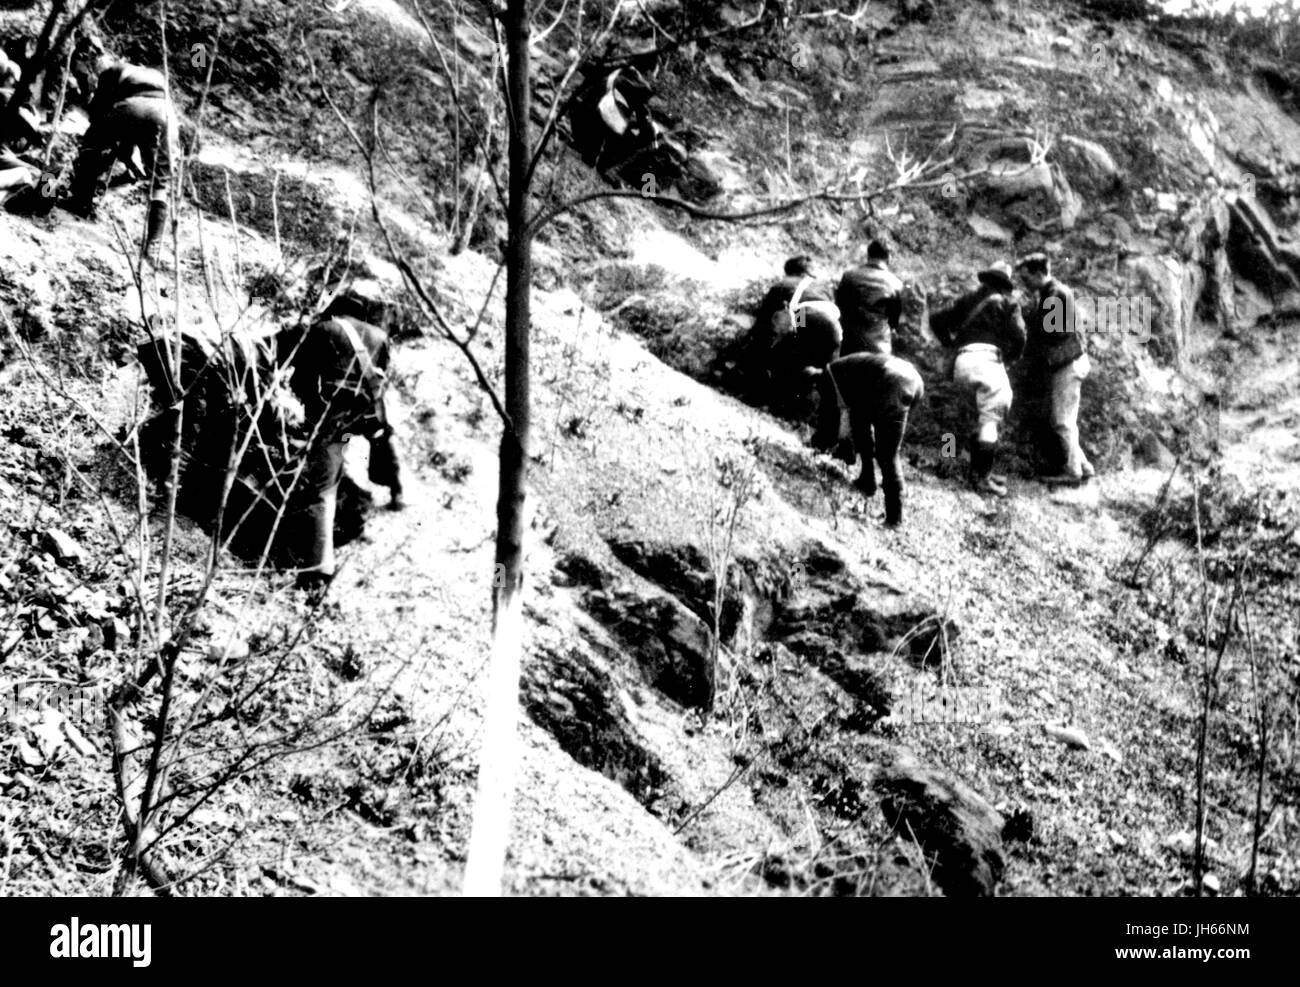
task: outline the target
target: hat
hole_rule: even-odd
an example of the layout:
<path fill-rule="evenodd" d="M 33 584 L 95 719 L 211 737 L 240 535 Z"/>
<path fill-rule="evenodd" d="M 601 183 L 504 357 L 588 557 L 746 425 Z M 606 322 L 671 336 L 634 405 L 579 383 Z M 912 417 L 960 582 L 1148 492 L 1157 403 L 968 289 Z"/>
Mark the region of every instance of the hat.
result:
<path fill-rule="evenodd" d="M 1013 290 L 1015 286 L 1010 267 L 1005 261 L 998 261 L 985 270 L 978 272 L 977 277 L 984 284 L 1004 290 Z"/>

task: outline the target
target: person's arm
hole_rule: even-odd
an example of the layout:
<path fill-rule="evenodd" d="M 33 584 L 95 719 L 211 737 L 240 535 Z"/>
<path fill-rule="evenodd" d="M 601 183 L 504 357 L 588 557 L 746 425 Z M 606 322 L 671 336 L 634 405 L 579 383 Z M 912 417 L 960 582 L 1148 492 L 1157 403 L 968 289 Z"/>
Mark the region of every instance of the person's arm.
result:
<path fill-rule="evenodd" d="M 951 347 L 953 343 L 952 334 L 953 328 L 957 325 L 956 316 L 957 304 L 951 304 L 936 310 L 927 305 L 930 312 L 929 319 L 930 329 L 940 343 L 946 347 Z"/>
<path fill-rule="evenodd" d="M 884 301 L 885 314 L 889 325 L 894 332 L 897 332 L 900 324 L 902 308 L 901 288 Z"/>
<path fill-rule="evenodd" d="M 1026 342 L 1026 327 L 1019 303 L 1012 297 L 1004 297 L 1003 305 L 1005 312 L 1003 358 L 1009 364 L 1014 363 L 1020 358 L 1024 351 Z"/>

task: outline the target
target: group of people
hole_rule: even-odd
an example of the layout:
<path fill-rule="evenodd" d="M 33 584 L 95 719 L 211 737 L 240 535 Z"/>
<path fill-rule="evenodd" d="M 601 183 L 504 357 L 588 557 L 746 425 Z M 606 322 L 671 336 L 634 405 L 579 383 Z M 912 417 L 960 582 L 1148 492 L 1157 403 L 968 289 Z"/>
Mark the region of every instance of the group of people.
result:
<path fill-rule="evenodd" d="M 904 485 L 900 454 L 909 414 L 925 392 L 924 381 L 910 362 L 894 354 L 894 337 L 901 319 L 903 282 L 890 268 L 890 250 L 875 239 L 868 245 L 864 263 L 845 272 L 835 287 L 813 275 L 811 259 L 803 255 L 786 261 L 784 278 L 769 290 L 760 307 L 751 344 L 751 360 L 758 365 L 775 411 L 802 418 L 816 393 L 817 420 L 811 441 L 815 449 L 834 453 L 851 464 L 860 456 L 861 468 L 854 485 L 868 497 L 875 495 L 878 464 L 887 526 L 902 522 Z M 1046 392 L 1052 447 L 1043 451 L 1047 468 L 1040 479 L 1051 485 L 1079 485 L 1095 474 L 1079 443 L 1078 417 L 1082 383 L 1091 369 L 1081 328 L 1070 316 L 1075 312 L 1071 290 L 1053 275 L 1048 255 L 1037 251 L 1022 258 L 1015 267 L 1027 292 L 1022 302 L 1009 264 L 1000 261 L 977 273 L 978 286 L 930 314 L 929 325 L 936 339 L 951 352 L 949 378 L 966 396 L 975 424 L 969 436 L 969 483 L 978 492 L 1001 497 L 1007 494 L 1006 477 L 995 471 L 999 439 L 1012 403 L 1012 386 L 1006 367 L 1024 358 Z M 1066 312 L 1064 321 L 1047 315 Z"/>
<path fill-rule="evenodd" d="M 403 507 L 400 472 L 384 391 L 390 362 L 390 342 L 384 327 L 383 300 L 355 285 L 336 292 L 327 306 L 304 325 L 277 334 L 273 370 L 285 369 L 292 391 L 305 412 L 299 431 L 308 437 L 289 509 L 285 554 L 297 569 L 300 586 L 316 588 L 332 579 L 336 567 L 334 537 L 337 502 L 345 465 L 344 448 L 349 436 L 363 436 L 370 444 L 369 473 L 371 482 L 389 489 L 394 510 Z M 115 165 L 121 163 L 128 178 L 145 183 L 149 200 L 143 254 L 154 262 L 167 222 L 178 153 L 178 124 L 163 72 L 112 57 L 94 37 L 85 34 L 73 49 L 65 91 L 84 106 L 88 119 L 69 182 L 56 198 L 44 187 L 38 148 L 53 123 L 45 123 L 30 102 L 4 116 L 10 121 L 0 153 L 0 189 L 6 200 L 25 190 L 43 208 L 56 204 L 84 218 L 94 219 L 98 201 L 108 187 Z M 25 67 L 7 56 L 0 60 L 0 101 L 12 100 Z M 165 379 L 169 372 L 157 361 L 155 368 Z M 159 380 L 166 394 L 171 381 Z"/>

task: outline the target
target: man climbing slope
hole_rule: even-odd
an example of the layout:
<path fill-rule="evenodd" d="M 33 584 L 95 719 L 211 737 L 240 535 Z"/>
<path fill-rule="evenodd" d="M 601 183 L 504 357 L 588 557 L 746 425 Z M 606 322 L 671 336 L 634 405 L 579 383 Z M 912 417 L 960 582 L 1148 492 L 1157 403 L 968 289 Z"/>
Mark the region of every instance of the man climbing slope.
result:
<path fill-rule="evenodd" d="M 298 489 L 304 520 L 303 529 L 290 531 L 299 568 L 299 585 L 310 587 L 326 583 L 335 573 L 334 528 L 338 489 L 344 470 L 344 452 L 349 436 L 364 436 L 370 444 L 369 479 L 390 489 L 390 507 L 396 511 L 403 506 L 400 469 L 387 412 L 385 391 L 390 360 L 389 340 L 384 330 L 345 313 L 356 309 L 359 303 L 356 294 L 347 291 L 339 293 L 307 329 L 282 333 L 277 345 L 280 364 L 292 366 L 290 385 L 304 407 L 306 432 L 311 436 Z"/>
<path fill-rule="evenodd" d="M 764 297 L 748 340 L 743 360 L 746 397 L 751 403 L 771 406 L 777 413 L 799 415 L 803 408 L 808 382 L 800 373 L 805 366 L 823 368 L 838 354 L 841 337 L 839 315 L 830 286 L 815 276 L 811 257 L 801 255 L 787 259 L 784 266 L 784 277 L 770 288 Z"/>
<path fill-rule="evenodd" d="M 977 274 L 981 287 L 960 296 L 951 306 L 931 314 L 930 326 L 940 343 L 956 349 L 952 379 L 968 396 L 979 423 L 970 440 L 970 483 L 975 490 L 1000 496 L 1007 495 L 1005 478 L 993 472 L 1000 429 L 1012 404 L 1012 390 L 1005 366 L 1019 359 L 1025 345 L 1025 328 L 1022 314 L 1014 296 L 1014 285 L 1009 264 L 998 262 Z"/>
<path fill-rule="evenodd" d="M 885 524 L 892 527 L 902 523 L 903 487 L 901 448 L 910 411 L 924 393 L 924 382 L 911 363 L 900 358 L 876 353 L 857 353 L 832 361 L 821 376 L 828 383 L 834 399 L 824 404 L 813 446 L 827 452 L 843 439 L 851 438 L 854 450 L 861 456 L 861 469 L 854 485 L 868 498 L 873 497 L 877 488 L 874 468 L 879 464 L 886 511 Z"/>
<path fill-rule="evenodd" d="M 164 76 L 157 70 L 129 64 L 110 56 L 93 44 L 80 46 L 74 60 L 80 72 L 96 80 L 89 108 L 90 125 L 81 141 L 66 209 L 93 219 L 97 200 L 107 186 L 114 162 L 121 160 L 129 166 L 134 152 L 138 149 L 150 197 L 145 240 L 145 255 L 154 258 L 168 216 L 168 204 L 174 164 L 178 154 L 177 127 Z"/>

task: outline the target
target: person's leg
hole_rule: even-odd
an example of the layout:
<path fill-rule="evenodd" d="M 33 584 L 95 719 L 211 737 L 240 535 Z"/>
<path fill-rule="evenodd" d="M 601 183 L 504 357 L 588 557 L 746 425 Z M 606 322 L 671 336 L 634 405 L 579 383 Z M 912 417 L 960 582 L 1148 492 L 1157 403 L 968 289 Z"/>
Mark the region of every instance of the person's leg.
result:
<path fill-rule="evenodd" d="M 404 507 L 403 490 L 400 473 L 400 464 L 393 439 L 393 429 L 386 424 L 383 429 L 369 439 L 369 452 L 368 479 L 373 483 L 387 487 L 390 492 L 390 510 L 400 510 Z"/>
<path fill-rule="evenodd" d="M 881 488 L 884 495 L 886 514 L 885 521 L 888 526 L 898 525 L 902 519 L 902 501 L 903 483 L 901 457 L 901 448 L 906 426 L 908 410 L 895 404 L 877 418 L 875 427 L 876 443 L 875 453 L 881 474 Z"/>
<path fill-rule="evenodd" d="M 70 211 L 89 217 L 93 215 L 96 202 L 105 187 L 110 176 L 113 164 L 117 157 L 121 131 L 120 123 L 115 113 L 110 113 L 103 118 L 93 121 L 83 136 L 75 163 L 69 191 L 67 207 Z"/>
<path fill-rule="evenodd" d="M 868 498 L 874 497 L 877 488 L 875 475 L 876 437 L 873 433 L 873 417 L 869 408 L 861 407 L 852 409 L 850 416 L 853 446 L 862 459 L 859 474 L 853 485 Z"/>
<path fill-rule="evenodd" d="M 1079 482 L 1091 473 L 1091 468 L 1079 444 L 1078 417 L 1082 382 L 1088 368 L 1079 366 L 1082 358 L 1054 372 L 1051 383 L 1051 425 L 1061 447 L 1064 462 L 1060 474 L 1044 478 L 1049 482 Z M 1089 467 L 1085 473 L 1085 463 Z"/>
<path fill-rule="evenodd" d="M 344 441 L 322 442 L 311 452 L 299 483 L 306 505 L 304 512 L 307 530 L 296 533 L 296 541 L 303 546 L 296 554 L 299 567 L 299 582 L 305 584 L 327 581 L 335 572 L 334 528 L 337 505 L 338 486 L 344 469 Z"/>
<path fill-rule="evenodd" d="M 819 397 L 816 425 L 811 441 L 812 448 L 820 452 L 831 452 L 839 441 L 841 426 L 842 410 L 839 405 L 829 368 L 816 377 L 816 389 Z"/>
<path fill-rule="evenodd" d="M 1010 384 L 1001 361 L 990 354 L 980 354 L 980 358 L 971 372 L 975 385 L 975 398 L 979 423 L 972 455 L 972 482 L 977 490 L 1003 496 L 1007 493 L 1004 477 L 993 474 L 1000 429 L 1011 404 Z"/>
<path fill-rule="evenodd" d="M 875 427 L 876 455 L 881 471 L 881 486 L 885 502 L 885 521 L 888 526 L 896 526 L 902 522 L 903 492 L 904 484 L 901 451 L 910 410 L 925 391 L 923 381 L 911 364 L 901 360 L 891 360 L 883 383 L 888 390 L 881 414 L 877 417 Z"/>
<path fill-rule="evenodd" d="M 150 196 L 144 251 L 151 259 L 155 257 L 166 226 L 170 190 L 174 161 L 177 155 L 177 130 L 174 117 L 166 100 L 149 97 L 126 101 L 123 111 L 132 121 L 131 133 L 133 141 L 140 151 L 142 164 Z"/>

